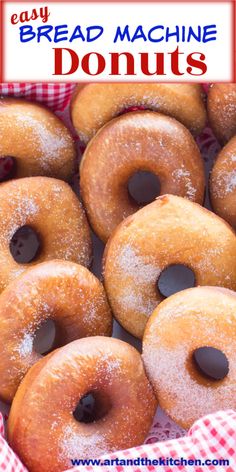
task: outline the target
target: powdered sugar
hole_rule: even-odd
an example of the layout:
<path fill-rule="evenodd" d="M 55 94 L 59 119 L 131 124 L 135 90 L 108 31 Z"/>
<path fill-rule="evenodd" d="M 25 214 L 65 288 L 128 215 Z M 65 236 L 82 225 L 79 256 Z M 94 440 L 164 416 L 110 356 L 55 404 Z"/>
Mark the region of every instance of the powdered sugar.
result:
<path fill-rule="evenodd" d="M 236 376 L 236 340 L 232 327 L 235 323 L 235 315 L 236 301 L 231 295 L 227 296 L 215 289 L 194 288 L 186 291 L 185 299 L 180 292 L 175 299 L 170 299 L 160 306 L 158 313 L 148 331 L 143 348 L 143 357 L 147 371 L 158 395 L 161 406 L 178 422 L 185 421 L 189 424 L 200 417 L 220 409 L 229 409 L 235 407 L 235 401 L 234 388 Z M 205 345 L 215 347 L 224 351 L 229 361 L 229 374 L 223 381 L 216 383 L 203 379 L 199 381 L 196 373 L 196 367 L 191 361 L 191 353 L 197 348 Z M 208 301 L 205 305 L 205 296 Z M 229 332 L 233 333 L 229 338 Z"/>
<path fill-rule="evenodd" d="M 16 351 L 19 353 L 20 357 L 26 357 L 30 354 L 32 353 L 33 347 L 33 342 L 34 338 L 32 334 L 30 333 L 25 333 L 20 345 L 16 348 Z"/>
<path fill-rule="evenodd" d="M 233 408 L 233 388 L 226 384 L 219 385 L 215 390 L 210 382 L 206 385 L 202 385 L 195 380 L 186 369 L 186 361 L 189 354 L 187 346 L 178 346 L 178 348 L 171 350 L 160 348 L 151 350 L 144 355 L 145 365 L 148 366 L 148 372 L 151 378 L 155 378 L 161 406 L 165 408 L 166 402 L 171 398 L 171 407 L 166 410 L 170 416 L 180 422 L 186 420 L 192 422 L 196 419 L 209 413 L 222 409 L 228 409 Z M 234 363 L 236 360 L 234 354 Z M 234 377 L 235 375 L 235 367 L 234 370 Z"/>
<path fill-rule="evenodd" d="M 127 283 L 122 286 L 120 290 L 118 302 L 120 306 L 123 310 L 132 310 L 147 317 L 148 318 L 158 303 L 156 296 L 146 296 L 145 290 L 142 288 L 145 286 L 153 285 L 156 281 L 160 273 L 159 268 L 155 264 L 145 261 L 145 257 L 139 255 L 137 251 L 130 245 L 126 245 L 122 248 L 116 263 L 118 272 L 122 274 L 121 276 L 126 278 Z"/>
<path fill-rule="evenodd" d="M 14 206 L 14 213 L 7 215 L 11 219 L 8 223 L 9 231 L 6 237 L 10 240 L 13 235 L 19 226 L 24 226 L 27 222 L 29 218 L 33 217 L 40 211 L 39 207 L 34 198 L 33 195 L 21 195 L 21 198 L 14 198 L 14 193 L 9 192 L 9 197 L 10 201 L 14 201 L 15 205 Z M 1 214 L 1 208 L 0 206 L 0 216 Z"/>
<path fill-rule="evenodd" d="M 233 171 L 228 171 L 226 170 L 222 172 L 213 178 L 212 183 L 212 192 L 214 197 L 217 198 L 223 199 L 224 198 L 229 194 L 235 191 L 236 189 L 236 169 L 231 170 Z"/>
<path fill-rule="evenodd" d="M 15 118 L 17 120 L 17 124 L 25 128 L 30 128 L 32 139 L 34 145 L 38 146 L 40 151 L 41 156 L 46 158 L 41 160 L 41 163 L 45 169 L 50 167 L 50 161 L 59 159 L 58 153 L 60 152 L 67 151 L 68 146 L 70 142 L 69 138 L 62 134 L 61 128 L 58 127 L 53 129 L 53 132 L 41 122 L 37 120 L 29 112 L 22 115 L 16 115 Z"/>
<path fill-rule="evenodd" d="M 231 192 L 235 191 L 236 187 L 236 169 L 234 170 L 233 170 L 229 176 L 229 177 L 226 183 L 226 191 L 227 193 L 231 193 Z"/>
<path fill-rule="evenodd" d="M 133 310 L 137 313 L 144 315 L 148 318 L 156 307 L 159 301 L 156 298 L 152 299 L 147 297 L 138 290 L 138 288 L 134 287 L 126 286 L 121 292 L 119 299 L 119 303 L 123 309 L 129 310 Z"/>
<path fill-rule="evenodd" d="M 18 213 L 21 215 L 23 214 L 27 216 L 31 216 L 36 214 L 39 210 L 39 208 L 35 201 L 33 197 L 31 198 L 26 196 L 22 196 L 20 200 L 17 201 L 17 205 L 15 208 L 16 213 Z"/>
<path fill-rule="evenodd" d="M 135 90 L 128 86 L 126 90 L 121 90 L 122 84 L 106 85 L 106 90 L 101 87 L 100 93 L 97 94 L 97 100 L 93 100 L 90 107 L 89 114 L 87 108 L 87 102 L 90 91 L 85 89 L 83 91 L 83 96 L 79 93 L 75 99 L 72 111 L 72 119 L 79 135 L 80 139 L 86 144 L 106 122 L 127 110 L 131 107 L 141 107 L 175 117 L 179 121 L 180 121 L 193 131 L 197 132 L 201 129 L 204 122 L 205 114 L 203 104 L 199 101 L 195 100 L 189 85 L 183 84 L 171 84 L 171 87 L 175 89 L 175 95 L 169 94 L 169 84 L 148 84 L 148 90 L 145 84 L 136 84 Z M 183 102 L 187 98 L 190 105 L 194 103 L 194 107 L 192 107 L 192 116 L 190 117 L 188 108 L 183 108 Z M 109 96 L 109 110 L 104 107 L 104 96 Z M 84 117 L 84 107 L 86 107 L 86 120 Z M 94 84 L 93 87 L 98 87 L 98 84 Z M 198 110 L 195 110 L 197 102 Z"/>
<path fill-rule="evenodd" d="M 185 186 L 186 191 L 186 195 L 189 199 L 194 201 L 196 196 L 197 189 L 193 186 L 193 183 L 191 177 L 191 173 L 186 169 L 185 169 L 183 165 L 182 165 L 180 169 L 177 169 L 171 173 L 174 179 L 179 180 L 181 181 L 181 185 Z"/>
<path fill-rule="evenodd" d="M 145 261 L 144 257 L 139 255 L 130 245 L 126 245 L 121 249 L 117 263 L 119 269 L 125 272 L 126 276 L 134 277 L 136 281 L 141 284 L 144 283 L 150 283 L 156 280 L 159 273 L 159 269 L 154 265 Z"/>
<path fill-rule="evenodd" d="M 110 450 L 103 435 L 99 431 L 91 434 L 89 430 L 87 434 L 79 430 L 68 425 L 64 430 L 61 438 L 60 449 L 60 454 L 63 459 L 68 459 L 68 461 L 72 458 L 90 458 L 92 453 L 93 458 L 98 457 L 106 453 Z"/>
<path fill-rule="evenodd" d="M 109 353 L 107 353 L 103 354 L 99 360 L 99 364 L 101 368 L 102 365 L 102 367 L 106 373 L 111 374 L 118 373 L 122 367 L 122 360 L 118 358 L 115 358 L 111 351 L 110 355 Z"/>
<path fill-rule="evenodd" d="M 12 237 L 19 228 L 25 225 L 31 226 L 37 233 L 40 237 L 43 250 L 38 256 L 44 259 L 61 259 L 72 260 L 86 266 L 89 264 L 91 251 L 89 230 L 85 214 L 80 203 L 68 185 L 58 180 L 44 177 L 34 177 L 22 179 L 14 180 L 5 183 L 1 186 L 0 193 L 0 218 L 1 222 L 0 243 L 0 258 L 3 257 L 2 249 L 4 248 L 4 257 L 6 257 L 6 245 L 9 245 Z M 13 272 L 14 274 L 14 266 L 12 265 Z"/>

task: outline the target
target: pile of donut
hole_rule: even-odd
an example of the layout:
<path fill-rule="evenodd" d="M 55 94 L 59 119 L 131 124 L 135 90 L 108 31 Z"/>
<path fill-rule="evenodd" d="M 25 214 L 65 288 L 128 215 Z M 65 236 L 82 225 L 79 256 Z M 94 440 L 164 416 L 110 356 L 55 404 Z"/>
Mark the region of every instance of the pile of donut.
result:
<path fill-rule="evenodd" d="M 71 467 L 71 459 L 92 458 L 111 452 L 142 444 L 149 430 L 158 404 L 183 428 L 189 428 L 194 421 L 205 414 L 221 409 L 236 409 L 236 292 L 236 193 L 236 84 L 215 84 L 210 87 L 206 108 L 202 87 L 195 84 L 88 84 L 78 86 L 71 102 L 71 120 L 85 149 L 79 169 L 82 204 L 69 183 L 76 171 L 77 153 L 71 133 L 52 112 L 38 104 L 21 99 L 2 97 L 0 101 L 0 336 L 0 399 L 12 404 L 8 424 L 8 436 L 10 444 L 31 472 L 59 472 Z M 210 125 L 223 147 L 216 159 L 210 177 L 210 199 L 214 212 L 203 208 L 205 177 L 203 160 L 194 137 L 205 128 L 207 114 Z M 176 265 L 184 265 L 194 272 L 195 286 L 165 298 L 157 286 L 163 270 Z M 129 194 L 128 183 L 133 174 L 140 171 L 150 172 L 159 178 L 161 196 L 145 206 L 137 203 Z M 89 224 L 98 237 L 106 244 L 103 259 L 103 284 L 89 270 L 92 258 L 92 242 Z M 49 353 L 41 355 L 35 347 L 36 333 L 47 319 L 53 320 L 56 328 L 54 343 Z M 143 356 L 128 343 L 111 337 L 113 315 L 125 330 L 143 341 Z"/>

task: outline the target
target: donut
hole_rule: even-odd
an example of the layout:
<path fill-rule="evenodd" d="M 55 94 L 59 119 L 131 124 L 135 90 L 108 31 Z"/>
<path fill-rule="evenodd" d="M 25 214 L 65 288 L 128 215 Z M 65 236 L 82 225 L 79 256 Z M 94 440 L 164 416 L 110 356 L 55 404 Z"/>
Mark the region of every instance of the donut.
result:
<path fill-rule="evenodd" d="M 8 431 L 10 444 L 31 472 L 56 472 L 71 468 L 71 458 L 95 458 L 103 454 L 124 449 L 142 444 L 150 428 L 156 409 L 156 400 L 149 382 L 146 377 L 141 357 L 134 347 L 117 339 L 98 336 L 75 341 L 55 351 L 41 360 L 30 369 L 19 388 L 13 402 L 8 423 Z M 88 395 L 93 396 L 94 402 L 91 422 L 87 422 L 82 410 L 83 402 Z M 73 414 L 77 408 L 78 422 Z"/>
<path fill-rule="evenodd" d="M 163 297 L 158 287 L 158 281 L 163 271 L 172 265 L 184 265 L 193 271 L 195 278 L 195 285 L 217 285 L 236 290 L 236 235 L 230 226 L 220 218 L 203 207 L 184 198 L 172 195 L 164 195 L 158 199 L 124 220 L 113 233 L 106 246 L 103 265 L 104 281 L 107 295 L 114 315 L 120 324 L 129 332 L 137 337 L 142 338 L 147 320 Z"/>
<path fill-rule="evenodd" d="M 221 410 L 236 409 L 235 387 L 236 381 L 236 295 L 233 291 L 216 287 L 196 287 L 191 289 L 181 291 L 163 301 L 155 310 L 148 321 L 143 338 L 143 360 L 148 377 L 152 384 L 161 406 L 174 421 L 186 429 L 190 428 L 196 420 L 208 414 Z"/>
<path fill-rule="evenodd" d="M 47 177 L 29 177 L 5 182 L 0 185 L 0 219 L 1 223 L 0 238 L 0 293 L 14 279 L 30 266 L 40 262 L 57 258 L 73 261 L 88 267 L 91 260 L 91 241 L 89 229 L 85 214 L 78 199 L 67 183 L 59 180 Z"/>
<path fill-rule="evenodd" d="M 226 220 L 231 225 L 236 228 L 236 136 L 230 139 L 230 140 L 220 152 L 213 167 L 210 177 L 210 196 L 212 205 L 215 212 Z"/>
<path fill-rule="evenodd" d="M 27 270 L 4 290 L 0 297 L 0 320 L 1 356 L 0 375 L 1 379 L 0 390 L 0 396 L 3 401 L 11 402 L 22 379 L 29 369 L 41 356 L 34 347 L 33 343 L 36 331 L 48 318 L 54 320 L 57 329 L 54 347 L 61 346 L 82 337 L 94 336 L 98 335 L 105 336 L 111 335 L 112 325 L 112 317 L 103 287 L 95 276 L 82 266 L 68 261 L 54 260 L 38 264 Z"/>
<path fill-rule="evenodd" d="M 76 153 L 74 141 L 70 132 L 59 118 L 46 108 L 39 104 L 30 102 L 22 99 L 8 98 L 5 97 L 0 99 L 0 128 L 1 132 L 0 149 L 0 180 L 4 180 L 12 176 L 16 177 L 44 176 L 53 177 L 67 181 L 70 180 L 75 170 Z"/>
<path fill-rule="evenodd" d="M 71 116 L 73 124 L 81 141 L 86 145 L 89 141 L 104 124 L 131 107 L 136 106 L 163 113 L 172 116 L 182 123 L 195 134 L 199 134 L 204 127 L 206 119 L 206 113 L 203 101 L 202 90 L 199 84 L 171 84 L 149 83 L 127 83 L 123 84 L 119 83 L 104 84 L 91 83 L 77 86 L 71 102 Z"/>
<path fill-rule="evenodd" d="M 220 143 L 224 144 L 232 137 L 236 134 L 236 83 L 228 84 L 229 83 L 213 84 L 210 88 L 208 94 L 207 107 L 208 111 L 208 115 L 210 123 L 215 135 Z"/>
<path fill-rule="evenodd" d="M 119 116 L 102 127 L 88 145 L 84 153 L 80 168 L 80 183 L 81 193 L 90 222 L 95 232 L 105 242 L 118 224 L 125 218 L 139 209 L 139 205 L 130 196 L 127 188 L 129 179 L 136 171 L 150 171 L 159 178 L 161 189 L 161 194 L 172 193 L 185 197 L 202 204 L 204 196 L 204 167 L 199 150 L 190 132 L 180 123 L 173 118 L 161 114 L 148 111 L 139 111 Z"/>

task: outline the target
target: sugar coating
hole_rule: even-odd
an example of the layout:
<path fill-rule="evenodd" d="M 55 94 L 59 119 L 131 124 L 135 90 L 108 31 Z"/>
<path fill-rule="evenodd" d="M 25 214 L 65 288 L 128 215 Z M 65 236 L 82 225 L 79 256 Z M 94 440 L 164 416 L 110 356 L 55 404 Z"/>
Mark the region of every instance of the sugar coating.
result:
<path fill-rule="evenodd" d="M 161 193 L 174 193 L 182 195 L 191 200 L 202 202 L 203 197 L 204 183 L 203 167 L 201 157 L 198 148 L 191 135 L 182 125 L 172 118 L 148 111 L 142 111 L 123 115 L 112 121 L 98 131 L 97 135 L 91 141 L 84 154 L 81 167 L 81 189 L 85 205 L 93 228 L 100 238 L 106 241 L 121 221 L 138 210 L 139 206 L 129 195 L 129 179 L 137 172 L 149 172 L 158 177 L 161 188 Z M 110 169 L 108 174 L 106 168 Z"/>
<path fill-rule="evenodd" d="M 9 367 L 9 372 L 5 373 L 4 364 L 0 370 L 1 383 L 0 394 L 11 383 L 12 392 L 23 377 L 40 356 L 34 344 L 38 329 L 49 319 L 55 322 L 56 336 L 59 332 L 61 346 L 82 337 L 95 336 L 109 336 L 112 325 L 112 319 L 110 310 L 102 284 L 85 268 L 72 262 L 60 261 L 49 261 L 34 266 L 22 275 L 18 280 L 11 283 L 4 292 L 0 300 L 0 330 L 4 339 L 4 345 L 2 351 L 2 355 Z M 118 373 L 119 363 L 117 359 L 110 364 L 109 369 L 115 369 Z M 14 324 L 14 330 L 8 328 Z M 109 363 L 108 357 L 103 361 Z"/>
<path fill-rule="evenodd" d="M 16 349 L 20 356 L 21 357 L 26 357 L 30 354 L 32 353 L 33 345 L 33 338 L 32 334 L 26 332 L 20 344 Z"/>
<path fill-rule="evenodd" d="M 118 358 L 114 358 L 114 356 L 112 352 L 108 353 L 102 354 L 99 360 L 99 369 L 103 368 L 102 369 L 109 374 L 114 374 L 119 375 L 119 374 L 124 366 L 121 359 L 117 357 Z"/>
<path fill-rule="evenodd" d="M 116 263 L 116 269 L 119 274 L 124 274 L 127 279 L 127 285 L 125 283 L 120 292 L 119 301 L 120 306 L 125 310 L 134 310 L 144 316 L 149 317 L 153 311 L 157 304 L 156 297 L 148 298 L 140 290 L 141 285 L 151 284 L 155 283 L 161 271 L 153 264 L 146 262 L 144 257 L 140 255 L 139 251 L 134 249 L 131 245 L 124 245 L 122 248 Z"/>
<path fill-rule="evenodd" d="M 226 224 L 212 213 L 186 199 L 171 195 L 160 197 L 155 201 L 137 212 L 122 223 L 111 238 L 106 255 L 104 267 L 105 284 L 110 303 L 115 316 L 122 325 L 134 335 L 141 337 L 148 317 L 163 298 L 157 288 L 158 279 L 162 271 L 167 267 L 173 264 L 182 264 L 192 269 L 195 275 L 197 285 L 218 285 L 235 289 L 236 265 L 236 240 L 234 234 Z"/>
<path fill-rule="evenodd" d="M 233 170 L 229 177 L 229 178 L 226 185 L 226 192 L 230 193 L 234 191 L 236 188 L 236 169 L 234 170 Z"/>
<path fill-rule="evenodd" d="M 16 122 L 14 125 L 20 126 L 24 130 L 30 130 L 30 137 L 33 145 L 38 147 L 40 154 L 40 163 L 43 169 L 46 171 L 50 169 L 52 161 L 58 161 L 59 164 L 61 160 L 61 154 L 68 151 L 68 146 L 71 146 L 71 140 L 70 136 L 65 134 L 65 129 L 61 128 L 58 126 L 53 128 L 53 132 L 44 124 L 32 116 L 31 112 L 25 110 L 24 114 L 19 115 L 17 112 L 14 117 Z"/>
<path fill-rule="evenodd" d="M 200 288 L 194 288 L 172 297 L 159 306 L 158 312 L 149 327 L 144 341 L 143 356 L 145 366 L 159 398 L 160 404 L 175 421 L 190 423 L 207 414 L 222 409 L 235 408 L 235 393 L 234 388 L 236 377 L 236 333 L 235 329 L 236 305 L 236 298 L 217 291 L 214 299 L 214 289 L 208 288 L 206 292 Z M 215 347 L 224 351 L 229 361 L 229 375 L 221 382 L 216 383 L 209 380 L 203 384 L 185 367 L 193 349 L 204 345 Z M 172 341 L 174 332 L 181 330 L 181 326 L 187 336 L 181 335 L 181 340 Z M 232 333 L 230 338 L 226 333 Z M 205 299 L 207 304 L 203 305 Z M 197 290 L 199 294 L 197 300 Z M 192 298 L 188 294 L 192 293 Z"/>
<path fill-rule="evenodd" d="M 132 396 L 136 399 L 139 379 L 144 383 L 144 374 L 142 362 L 138 362 L 136 366 L 136 373 L 133 372 L 133 362 L 136 360 L 127 352 L 123 353 L 121 348 L 120 358 L 118 352 L 113 352 L 112 347 L 106 345 L 106 349 L 101 347 L 95 356 L 93 350 L 88 357 L 89 366 L 93 365 L 93 372 L 92 383 L 96 386 L 102 385 L 108 391 L 112 398 L 112 390 L 114 383 L 119 389 L 119 384 L 125 384 L 127 389 L 127 405 L 124 401 L 124 392 L 123 399 L 119 406 L 119 413 L 116 409 L 116 402 L 115 391 L 113 402 L 111 408 L 114 408 L 116 412 L 112 417 L 112 421 L 106 416 L 93 425 L 80 428 L 78 425 L 67 425 L 64 427 L 62 419 L 62 425 L 59 442 L 59 450 L 63 461 L 72 457 L 79 457 L 84 458 L 93 456 L 98 457 L 106 453 L 110 453 L 116 450 L 115 441 L 115 432 L 119 430 L 119 438 L 122 438 L 122 444 L 132 444 L 136 434 L 129 425 L 132 425 L 134 413 L 130 404 Z M 151 401 L 152 390 L 150 384 L 146 384 L 145 388 L 140 385 L 139 398 L 139 407 L 144 409 L 143 418 L 148 417 L 148 410 L 152 408 Z M 87 381 L 87 370 L 85 363 L 86 359 L 84 357 L 78 364 L 77 374 L 82 384 Z M 54 430 L 58 428 L 58 419 L 55 425 L 54 421 L 51 430 L 52 438 L 54 434 Z M 144 428 L 142 417 L 139 427 Z"/>
<path fill-rule="evenodd" d="M 235 407 L 233 385 L 223 384 L 214 389 L 210 382 L 208 386 L 201 385 L 195 380 L 191 376 L 186 369 L 186 360 L 189 354 L 188 345 L 173 350 L 163 349 L 161 347 L 157 349 L 152 349 L 144 355 L 145 363 L 151 376 L 156 379 L 157 390 L 159 393 L 159 399 L 161 406 L 165 408 L 167 413 L 178 422 L 189 418 L 194 420 L 212 412 L 222 409 L 230 409 Z M 230 377 L 236 379 L 236 370 L 235 366 L 236 360 L 236 355 L 232 352 Z M 171 405 L 167 410 L 164 406 L 171 398 Z M 236 348 L 235 342 L 233 347 Z"/>
<path fill-rule="evenodd" d="M 4 286 L 16 276 L 20 274 L 22 268 L 26 269 L 25 265 L 16 263 L 11 256 L 9 249 L 9 243 L 16 230 L 25 225 L 33 227 L 40 236 L 44 248 L 44 252 L 39 254 L 38 261 L 54 258 L 59 258 L 67 260 L 72 260 L 86 266 L 90 263 L 90 238 L 88 225 L 84 212 L 80 203 L 68 185 L 55 179 L 44 177 L 33 177 L 9 181 L 1 185 L 0 192 L 0 218 L 1 222 L 0 243 L 0 258 L 2 267 L 7 263 L 9 280 L 1 280 L 1 272 L 0 275 L 0 285 Z"/>
<path fill-rule="evenodd" d="M 140 84 L 136 84 L 135 91 L 128 83 L 125 89 L 118 84 L 114 84 L 106 85 L 106 91 L 102 84 L 91 84 L 78 93 L 74 105 L 75 109 L 72 108 L 72 118 L 80 138 L 85 142 L 89 140 L 105 122 L 132 106 L 142 106 L 155 111 L 159 111 L 175 117 L 187 126 L 195 131 L 202 126 L 205 118 L 205 114 L 201 96 L 200 89 L 191 85 L 177 84 Z M 192 113 L 190 117 L 183 107 L 183 100 L 188 100 Z M 87 105 L 91 89 L 92 102 L 88 112 Z M 93 99 L 95 87 L 98 88 L 96 101 Z M 103 102 L 106 96 L 107 101 Z"/>
<path fill-rule="evenodd" d="M 156 300 L 151 300 L 147 299 L 138 292 L 138 290 L 127 288 L 123 289 L 120 296 L 120 304 L 124 309 L 133 310 L 147 317 L 149 317 L 153 311 L 156 306 Z"/>
<path fill-rule="evenodd" d="M 209 111 L 212 125 L 215 130 L 217 135 L 225 142 L 228 142 L 231 137 L 235 135 L 235 128 L 236 106 L 236 93 L 235 84 L 215 84 L 209 96 Z"/>
<path fill-rule="evenodd" d="M 76 431 L 70 426 L 66 426 L 63 432 L 60 444 L 60 455 L 64 460 L 68 458 L 68 459 L 80 457 L 85 458 L 90 458 L 91 456 L 98 457 L 104 454 L 108 451 L 108 448 L 105 437 L 98 433 L 92 434 L 83 435 Z"/>
<path fill-rule="evenodd" d="M 14 201 L 15 201 L 14 209 L 14 213 L 12 215 L 8 215 L 8 230 L 7 234 L 2 231 L 0 234 L 0 240 L 4 241 L 6 236 L 9 241 L 15 232 L 19 227 L 19 226 L 24 226 L 31 217 L 35 217 L 40 211 L 39 205 L 36 202 L 33 196 L 27 195 L 22 195 L 21 198 L 14 198 L 14 193 L 9 192 L 8 197 Z M 1 205 L 0 207 L 0 219 L 2 215 L 5 211 Z M 4 220 L 2 218 L 3 225 L 4 229 Z M 20 221 L 20 225 L 19 224 Z"/>
<path fill-rule="evenodd" d="M 236 189 L 236 169 L 231 170 L 229 169 L 219 173 L 217 177 L 216 175 L 212 184 L 212 192 L 214 197 L 217 198 L 221 199 L 225 198 L 229 194 L 235 191 Z"/>
<path fill-rule="evenodd" d="M 115 339 L 96 336 L 87 339 L 83 338 L 67 345 L 56 351 L 51 356 L 41 360 L 41 368 L 38 372 L 36 366 L 32 368 L 33 383 L 25 383 L 27 398 L 27 405 L 23 401 L 19 406 L 19 435 L 24 433 L 26 423 L 27 429 L 24 445 L 24 449 L 31 450 L 33 437 L 37 443 L 37 451 L 38 467 L 47 460 L 49 464 L 54 465 L 59 471 L 69 467 L 71 458 L 87 458 L 96 457 L 143 443 L 155 414 L 156 402 L 151 386 L 147 380 L 141 358 L 137 351 L 127 343 Z M 73 412 L 78 402 L 89 391 L 101 393 L 101 401 L 106 402 L 106 398 L 110 398 L 109 409 L 104 417 L 90 424 L 84 424 L 77 422 L 73 416 Z M 48 444 L 45 451 L 45 434 L 48 439 Z"/>
<path fill-rule="evenodd" d="M 125 271 L 126 275 L 136 279 L 140 284 L 155 281 L 158 274 L 158 269 L 155 265 L 145 262 L 144 256 L 139 255 L 141 254 L 130 245 L 124 245 L 121 249 L 117 263 L 118 270 Z"/>
<path fill-rule="evenodd" d="M 234 117 L 236 112 L 236 91 L 234 90 L 229 90 L 227 93 L 224 89 L 224 103 L 222 107 L 222 100 L 219 96 L 214 98 L 214 100 L 217 106 L 221 111 L 222 112 L 217 115 L 217 119 L 221 125 L 225 126 L 225 120 L 226 118 L 230 119 Z"/>
<path fill-rule="evenodd" d="M 190 172 L 182 165 L 181 168 L 174 171 L 172 173 L 173 178 L 180 181 L 183 186 L 185 187 L 186 191 L 186 195 L 189 199 L 194 201 L 195 199 L 196 194 L 197 190 L 196 187 L 194 187 Z"/>

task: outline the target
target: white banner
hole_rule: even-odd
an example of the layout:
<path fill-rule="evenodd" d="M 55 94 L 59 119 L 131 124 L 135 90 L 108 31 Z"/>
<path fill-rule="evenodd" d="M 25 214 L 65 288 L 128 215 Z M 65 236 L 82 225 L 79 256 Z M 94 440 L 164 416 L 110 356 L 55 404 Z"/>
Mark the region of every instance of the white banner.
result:
<path fill-rule="evenodd" d="M 232 2 L 195 2 L 109 3 L 49 2 L 45 4 L 37 2 L 4 2 L 3 7 L 3 26 L 4 52 L 3 77 L 4 81 L 97 81 L 132 81 L 191 82 L 233 81 L 233 41 Z"/>

